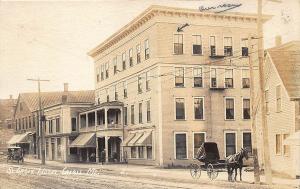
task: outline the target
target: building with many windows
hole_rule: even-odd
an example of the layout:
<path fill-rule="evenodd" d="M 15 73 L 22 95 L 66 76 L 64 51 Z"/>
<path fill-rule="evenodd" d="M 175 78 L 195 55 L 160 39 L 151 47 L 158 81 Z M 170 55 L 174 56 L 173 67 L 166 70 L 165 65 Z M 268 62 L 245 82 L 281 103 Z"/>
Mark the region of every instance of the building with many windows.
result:
<path fill-rule="evenodd" d="M 94 59 L 95 77 L 95 95 L 97 106 L 83 113 L 80 119 L 81 127 L 85 134 L 92 133 L 89 137 L 96 137 L 96 156 L 105 151 L 106 160 L 115 160 L 113 154 L 130 163 L 168 166 L 187 165 L 194 159 L 196 151 L 204 141 L 214 141 L 218 143 L 221 157 L 235 153 L 242 147 L 251 148 L 250 101 L 250 82 L 248 64 L 248 47 L 246 39 L 249 34 L 256 34 L 256 16 L 251 14 L 201 12 L 197 10 L 156 6 L 151 6 L 140 15 L 88 53 Z M 256 55 L 254 48 L 252 55 Z"/>

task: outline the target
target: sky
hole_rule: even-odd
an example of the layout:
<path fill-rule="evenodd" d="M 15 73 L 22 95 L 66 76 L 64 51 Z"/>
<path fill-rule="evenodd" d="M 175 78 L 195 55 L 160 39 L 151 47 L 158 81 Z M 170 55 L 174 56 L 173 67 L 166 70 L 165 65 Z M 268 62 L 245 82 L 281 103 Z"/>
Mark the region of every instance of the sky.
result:
<path fill-rule="evenodd" d="M 50 80 L 49 82 L 43 82 L 41 86 L 41 91 L 59 91 L 63 90 L 63 83 L 69 83 L 69 90 L 83 90 L 94 89 L 94 73 L 93 60 L 86 54 L 92 49 L 129 22 L 151 5 L 161 5 L 196 9 L 200 6 L 215 6 L 225 3 L 242 3 L 242 6 L 230 11 L 235 12 L 256 13 L 256 0 L 225 0 L 221 1 L 215 0 L 122 0 L 84 1 L 35 1 L 29 2 L 21 1 L 17 2 L 0 0 L 0 99 L 8 98 L 11 93 L 16 99 L 19 93 L 30 92 L 37 92 L 37 83 L 26 80 L 32 78 L 38 78 Z M 281 0 L 281 3 L 263 0 L 263 13 L 273 15 L 272 19 L 264 25 L 264 39 L 266 48 L 274 46 L 275 36 L 281 35 L 283 43 L 293 40 L 300 40 L 300 0 Z"/>

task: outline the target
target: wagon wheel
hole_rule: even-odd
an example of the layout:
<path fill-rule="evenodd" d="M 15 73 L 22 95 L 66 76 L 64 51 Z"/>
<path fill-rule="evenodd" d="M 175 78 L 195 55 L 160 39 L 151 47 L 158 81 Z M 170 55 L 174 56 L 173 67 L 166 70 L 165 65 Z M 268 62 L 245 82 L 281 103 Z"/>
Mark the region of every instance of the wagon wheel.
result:
<path fill-rule="evenodd" d="M 216 179 L 218 175 L 218 171 L 215 169 L 214 168 L 212 164 L 208 164 L 207 169 L 207 174 L 210 179 L 211 180 L 215 180 Z"/>
<path fill-rule="evenodd" d="M 197 164 L 191 164 L 190 167 L 190 173 L 192 177 L 192 178 L 196 179 L 200 179 L 199 178 L 201 175 L 201 169 L 199 165 Z"/>

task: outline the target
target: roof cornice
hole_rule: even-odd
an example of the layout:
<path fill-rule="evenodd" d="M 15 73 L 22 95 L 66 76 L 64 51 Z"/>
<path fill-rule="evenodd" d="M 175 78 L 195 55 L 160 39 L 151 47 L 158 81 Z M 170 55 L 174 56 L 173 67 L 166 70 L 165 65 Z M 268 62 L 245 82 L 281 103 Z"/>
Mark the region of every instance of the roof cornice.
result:
<path fill-rule="evenodd" d="M 238 21 L 239 20 L 244 21 L 248 21 L 248 22 L 252 21 L 256 22 L 257 18 L 257 14 L 239 13 L 234 13 L 228 12 L 222 13 L 206 12 L 202 12 L 196 9 L 176 8 L 163 6 L 153 5 L 148 8 L 134 19 L 112 35 L 96 47 L 87 53 L 89 56 L 94 57 L 101 53 L 115 44 L 136 30 L 142 26 L 154 17 L 159 15 L 160 16 L 174 16 L 183 17 L 190 18 L 188 17 L 197 18 L 195 17 L 204 18 L 214 18 L 214 19 L 218 18 Z M 264 15 L 263 20 L 264 22 L 270 19 L 272 16 L 268 15 Z"/>

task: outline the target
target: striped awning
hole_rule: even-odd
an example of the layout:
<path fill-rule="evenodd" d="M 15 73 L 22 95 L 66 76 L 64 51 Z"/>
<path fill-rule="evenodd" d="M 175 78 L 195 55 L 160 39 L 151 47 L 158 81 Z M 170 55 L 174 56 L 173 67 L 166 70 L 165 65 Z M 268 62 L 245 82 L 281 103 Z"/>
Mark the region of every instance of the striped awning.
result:
<path fill-rule="evenodd" d="M 123 146 L 128 146 L 128 143 L 134 138 L 135 134 L 131 133 L 130 133 L 123 142 L 122 145 Z"/>
<path fill-rule="evenodd" d="M 143 132 L 139 133 L 136 133 L 134 137 L 128 142 L 128 146 L 135 146 L 135 143 L 142 137 L 143 133 Z"/>
<path fill-rule="evenodd" d="M 95 133 L 83 133 L 78 136 L 77 137 L 70 145 L 70 147 L 84 148 L 89 147 L 96 147 L 96 138 Z"/>
<path fill-rule="evenodd" d="M 150 131 L 146 132 L 144 132 L 142 136 L 139 138 L 135 144 L 135 146 L 152 146 L 152 132 Z"/>
<path fill-rule="evenodd" d="M 26 133 L 18 134 L 14 135 L 7 143 L 10 145 L 13 145 L 23 143 L 30 143 L 30 141 L 28 141 L 27 136 L 33 133 L 31 132 L 24 132 Z"/>

